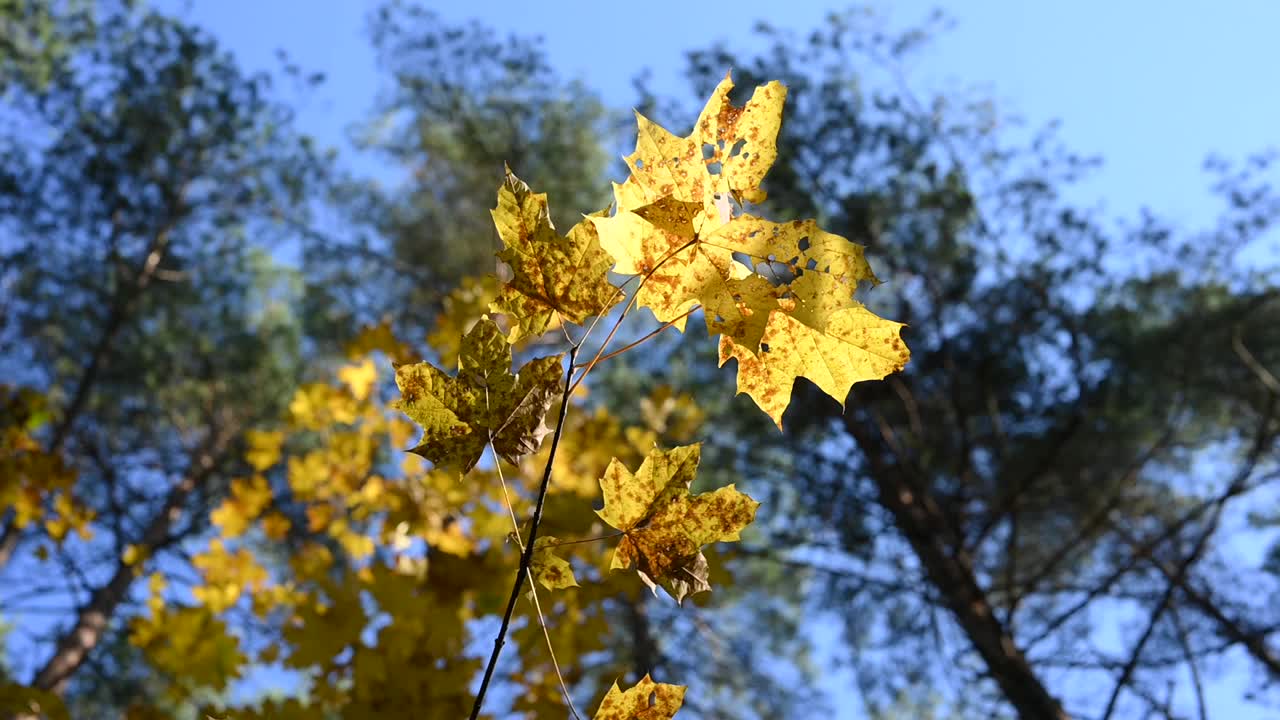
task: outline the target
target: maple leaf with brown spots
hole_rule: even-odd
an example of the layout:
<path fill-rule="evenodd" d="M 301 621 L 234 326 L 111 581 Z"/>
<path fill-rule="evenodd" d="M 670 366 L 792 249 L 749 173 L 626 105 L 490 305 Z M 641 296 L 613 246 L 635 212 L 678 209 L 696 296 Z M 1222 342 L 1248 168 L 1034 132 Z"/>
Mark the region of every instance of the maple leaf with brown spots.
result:
<path fill-rule="evenodd" d="M 537 449 L 548 432 L 544 418 L 561 384 L 562 356 L 541 357 L 528 362 L 514 376 L 510 370 L 512 359 L 511 348 L 494 322 L 487 317 L 479 321 L 463 339 L 459 357 L 460 372 L 454 378 L 429 363 L 402 365 L 396 368 L 396 381 L 403 397 L 393 405 L 424 428 L 420 444 L 411 450 L 439 466 L 457 466 L 464 474 L 474 467 L 490 442 L 498 455 L 512 462 Z"/>
<path fill-rule="evenodd" d="M 505 181 L 499 190 L 497 207 L 491 212 L 504 248 L 497 257 L 511 268 L 512 276 L 492 305 L 493 311 L 507 314 L 513 321 L 508 339 L 513 343 L 525 337 L 541 335 L 554 326 L 557 319 L 578 324 L 590 317 L 604 314 L 624 296 L 607 278 L 612 262 L 610 256 L 601 249 L 594 224 L 588 218 L 578 223 L 563 237 L 552 227 L 546 194 L 535 193 L 507 168 Z"/>
<path fill-rule="evenodd" d="M 554 549 L 559 543 L 559 539 L 553 536 L 544 536 L 536 539 L 530 565 L 530 570 L 534 579 L 549 590 L 559 589 L 578 586 L 570 562 L 554 554 Z"/>
<path fill-rule="evenodd" d="M 759 185 L 774 160 L 785 90 L 775 82 L 757 89 L 748 105 L 737 109 L 726 100 L 733 81 L 725 77 L 687 138 L 677 137 L 641 116 L 636 152 L 626 158 L 633 172 L 626 182 L 615 186 L 615 214 L 594 218 L 602 247 L 615 258 L 615 272 L 642 277 L 634 301 L 683 331 L 687 314 L 701 307 L 709 333 L 721 335 L 720 363 L 738 360 L 738 391 L 749 395 L 780 426 L 796 378 L 805 377 L 842 403 L 853 383 L 881 378 L 904 367 L 910 355 L 899 334 L 903 326 L 872 314 L 853 297 L 860 284 L 879 284 L 859 245 L 822 229 L 812 220 L 778 223 L 747 214 L 733 215 L 730 199 L 762 199 Z"/>
<path fill-rule="evenodd" d="M 654 682 L 647 673 L 635 686 L 623 692 L 615 681 L 594 715 L 592 720 L 670 720 L 682 706 L 687 687 Z"/>
<path fill-rule="evenodd" d="M 604 498 L 604 507 L 596 513 L 607 523 L 622 532 L 623 536 L 614 552 L 611 569 L 636 569 L 642 579 L 653 591 L 661 584 L 679 603 L 690 594 L 709 590 L 707 561 L 701 551 L 703 546 L 715 542 L 738 540 L 740 531 L 754 519 L 759 503 L 730 485 L 708 493 L 693 495 L 689 491 L 700 459 L 700 444 L 665 450 L 653 449 L 634 474 L 616 459 L 611 462 L 600 482 Z"/>

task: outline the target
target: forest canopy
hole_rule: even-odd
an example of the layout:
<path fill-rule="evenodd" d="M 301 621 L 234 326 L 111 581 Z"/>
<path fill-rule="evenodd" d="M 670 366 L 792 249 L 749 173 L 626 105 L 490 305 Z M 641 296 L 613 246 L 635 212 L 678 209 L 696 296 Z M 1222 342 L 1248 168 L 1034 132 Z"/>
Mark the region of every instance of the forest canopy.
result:
<path fill-rule="evenodd" d="M 273 74 L 248 69 L 220 38 L 184 16 L 135 2 L 0 0 L 0 614 L 0 718 L 812 718 L 1178 718 L 1223 716 L 1221 697 L 1262 713 L 1280 707 L 1280 551 L 1275 483 L 1280 474 L 1280 266 L 1262 250 L 1280 218 L 1273 150 L 1205 165 L 1218 216 L 1208 227 L 1189 227 L 1151 212 L 1119 219 L 1075 198 L 1097 163 L 978 92 L 921 90 L 906 70 L 943 24 L 896 27 L 856 8 L 794 32 L 761 24 L 752 43 L 689 48 L 682 89 L 635 81 L 634 113 L 554 66 L 543 43 L 397 1 L 375 6 L 366 27 L 383 86 L 342 150 L 304 131 L 298 115 L 322 77 L 290 62 Z"/>

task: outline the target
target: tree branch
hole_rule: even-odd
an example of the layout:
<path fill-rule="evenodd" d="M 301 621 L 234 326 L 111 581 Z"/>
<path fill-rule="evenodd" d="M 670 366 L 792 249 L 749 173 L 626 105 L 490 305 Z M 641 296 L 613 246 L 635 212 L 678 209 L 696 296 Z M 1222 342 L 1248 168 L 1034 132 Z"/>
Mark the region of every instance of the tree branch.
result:
<path fill-rule="evenodd" d="M 569 350 L 568 366 L 560 411 L 531 520 L 529 536 L 526 542 L 507 607 L 471 713 L 470 720 L 478 720 L 485 695 L 504 644 L 511 618 L 526 576 L 529 572 L 535 547 L 536 537 L 550 481 L 555 457 L 561 437 L 573 387 L 571 382 L 578 349 L 575 345 Z"/>

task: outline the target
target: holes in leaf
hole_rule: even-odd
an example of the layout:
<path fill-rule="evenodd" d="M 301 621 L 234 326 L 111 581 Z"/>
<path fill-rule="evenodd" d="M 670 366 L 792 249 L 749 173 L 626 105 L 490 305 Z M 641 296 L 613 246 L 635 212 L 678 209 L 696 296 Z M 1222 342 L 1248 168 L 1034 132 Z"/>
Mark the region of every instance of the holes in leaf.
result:
<path fill-rule="evenodd" d="M 710 174 L 720 174 L 721 172 L 722 164 L 719 162 L 707 163 L 707 169 Z"/>
<path fill-rule="evenodd" d="M 656 692 L 651 692 L 648 699 L 648 705 L 652 708 L 657 706 L 657 697 Z"/>
<path fill-rule="evenodd" d="M 730 148 L 729 157 L 734 157 L 741 153 L 746 141 L 745 139 L 740 139 Z M 748 154 L 744 153 L 743 155 L 744 159 Z"/>
<path fill-rule="evenodd" d="M 775 254 L 771 253 L 767 256 L 767 260 L 770 262 L 775 262 L 777 261 L 776 256 Z"/>
<path fill-rule="evenodd" d="M 808 251 L 810 249 L 811 245 L 809 238 L 807 236 L 800 239 L 798 243 L 799 250 L 802 252 Z"/>
<path fill-rule="evenodd" d="M 714 145 L 704 143 L 702 147 L 703 159 L 708 160 L 712 159 L 715 155 L 716 149 Z"/>
<path fill-rule="evenodd" d="M 717 314 L 714 317 L 714 322 L 719 323 L 723 323 L 724 319 L 721 315 Z"/>
<path fill-rule="evenodd" d="M 761 343 L 760 347 L 761 351 L 761 352 L 766 353 L 770 352 L 770 346 L 766 343 Z"/>
<path fill-rule="evenodd" d="M 818 265 L 817 260 L 811 258 L 808 262 L 805 267 L 806 270 L 816 270 Z"/>
<path fill-rule="evenodd" d="M 644 163 L 643 159 L 637 159 L 635 163 L 637 169 L 644 169 Z"/>

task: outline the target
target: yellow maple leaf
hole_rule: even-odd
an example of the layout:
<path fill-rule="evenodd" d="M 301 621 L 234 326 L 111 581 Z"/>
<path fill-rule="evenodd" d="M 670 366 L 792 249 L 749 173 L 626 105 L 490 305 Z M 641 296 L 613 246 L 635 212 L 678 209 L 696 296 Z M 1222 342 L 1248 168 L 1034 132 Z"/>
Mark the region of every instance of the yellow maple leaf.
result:
<path fill-rule="evenodd" d="M 275 541 L 279 541 L 285 539 L 291 526 L 290 520 L 282 514 L 276 512 L 272 512 L 262 518 L 261 524 L 263 531 L 267 538 Z"/>
<path fill-rule="evenodd" d="M 366 325 L 361 330 L 345 347 L 346 356 L 354 360 L 375 351 L 380 351 L 388 356 L 395 362 L 405 362 L 411 360 L 412 352 L 408 346 L 396 338 L 393 331 L 389 320 L 385 319 L 376 325 Z"/>
<path fill-rule="evenodd" d="M 904 367 L 910 355 L 899 337 L 902 325 L 874 316 L 852 298 L 860 283 L 878 284 L 860 246 L 820 228 L 813 220 L 778 223 L 745 214 L 734 217 L 726 198 L 751 199 L 763 196 L 758 186 L 774 160 L 785 90 L 775 83 L 759 88 L 747 106 L 737 109 L 726 100 L 733 83 L 727 76 L 710 99 L 691 135 L 681 139 L 639 116 L 637 151 L 626 158 L 633 172 L 625 184 L 615 185 L 615 214 L 594 219 L 602 247 L 616 259 L 615 272 L 642 276 L 635 302 L 682 331 L 688 314 L 701 307 L 709 333 L 721 335 L 720 364 L 731 358 L 738 360 L 739 392 L 748 394 L 780 425 L 795 379 L 805 376 L 842 403 L 853 383 L 881 378 Z"/>
<path fill-rule="evenodd" d="M 271 431 L 249 430 L 245 432 L 245 441 L 248 446 L 245 457 L 247 462 L 259 472 L 264 471 L 274 465 L 279 461 L 284 440 L 284 434 L 280 431 Z"/>
<path fill-rule="evenodd" d="M 517 374 L 511 374 L 511 348 L 493 321 L 485 317 L 463 339 L 459 374 L 453 378 L 429 363 L 398 366 L 395 379 L 403 397 L 393 405 L 424 428 L 420 444 L 411 450 L 439 466 L 457 466 L 466 474 L 476 463 L 491 442 L 498 454 L 512 462 L 537 449 L 548 430 L 543 420 L 560 386 L 562 356 L 537 358 L 524 365 Z"/>
<path fill-rule="evenodd" d="M 238 601 L 243 591 L 255 591 L 264 586 L 268 579 L 268 573 L 247 549 L 241 547 L 234 553 L 228 551 L 220 538 L 211 542 L 208 550 L 193 557 L 192 564 L 203 574 L 205 585 L 192 587 L 192 595 L 213 613 L 223 612 Z"/>
<path fill-rule="evenodd" d="M 92 510 L 75 501 L 68 493 L 59 493 L 54 499 L 53 508 L 53 516 L 45 521 L 45 528 L 50 537 L 60 546 L 70 531 L 75 530 L 82 539 L 91 539 L 93 532 L 89 524 L 97 514 Z"/>
<path fill-rule="evenodd" d="M 131 624 L 130 642 L 143 650 L 154 668 L 169 675 L 179 677 L 192 688 L 204 686 L 217 690 L 224 688 L 229 681 L 239 676 L 247 658 L 240 650 L 238 639 L 229 633 L 224 622 L 212 616 L 210 609 L 203 607 L 164 608 L 153 618 L 135 617 Z"/>
<path fill-rule="evenodd" d="M 808 325 L 782 311 L 772 311 L 754 352 L 724 335 L 720 341 L 720 366 L 732 358 L 738 361 L 737 392 L 748 394 L 781 428 L 781 418 L 790 401 L 792 383 L 797 377 L 805 377 L 843 405 L 849 389 L 855 382 L 881 378 L 901 369 L 909 355 L 899 335 L 901 324 L 885 321 L 859 305 L 839 310 L 827 318 L 820 327 Z"/>
<path fill-rule="evenodd" d="M 340 381 L 348 386 L 356 400 L 362 402 L 368 398 L 377 378 L 377 369 L 372 359 L 366 358 L 361 362 L 344 366 L 337 371 L 337 375 Z"/>
<path fill-rule="evenodd" d="M 629 181 L 614 189 L 623 207 L 630 209 L 669 196 L 681 201 L 693 203 L 709 211 L 717 207 L 717 195 L 732 195 L 757 203 L 765 198 L 758 186 L 776 159 L 777 153 L 776 139 L 781 125 L 781 114 L 787 91 L 777 80 L 757 88 L 744 107 L 733 106 L 728 97 L 735 84 L 727 73 L 703 109 L 690 135 L 679 138 L 637 112 L 637 144 L 634 152 L 624 158 L 631 170 Z"/>
<path fill-rule="evenodd" d="M 507 314 L 513 321 L 508 340 L 513 343 L 523 338 L 541 335 L 553 327 L 557 317 L 579 325 L 587 318 L 602 314 L 622 299 L 622 293 L 608 281 L 608 272 L 614 261 L 600 247 L 595 225 L 586 219 L 574 226 L 564 238 L 552 226 L 545 193 L 535 193 L 507 168 L 505 181 L 498 193 L 498 205 L 491 213 L 505 248 L 497 255 L 512 271 L 512 278 L 503 285 L 500 295 L 492 305 L 493 311 Z"/>
<path fill-rule="evenodd" d="M 272 493 L 265 476 L 256 475 L 249 479 L 236 479 L 231 482 L 231 494 L 216 508 L 210 514 L 210 521 L 222 529 L 223 536 L 233 538 L 243 534 L 247 527 L 271 503 Z"/>
<path fill-rule="evenodd" d="M 553 536 L 538 537 L 535 542 L 530 568 L 533 578 L 547 589 L 552 590 L 578 586 L 577 580 L 574 576 L 570 562 L 554 554 L 559 539 Z"/>
<path fill-rule="evenodd" d="M 665 450 L 653 449 L 634 475 L 618 460 L 611 462 L 600 482 L 604 498 L 604 507 L 596 512 L 605 522 L 623 532 L 611 564 L 612 569 L 636 568 L 641 578 L 655 592 L 660 584 L 680 603 L 689 594 L 711 590 L 707 580 L 707 563 L 701 547 L 714 542 L 738 540 L 740 531 L 754 519 L 759 503 L 729 485 L 708 493 L 693 495 L 689 492 L 700 458 L 700 444 Z"/>
<path fill-rule="evenodd" d="M 647 673 L 636 685 L 625 691 L 621 690 L 617 682 L 613 684 L 594 715 L 592 720 L 670 720 L 682 706 L 687 687 L 654 682 Z"/>

